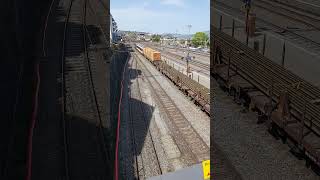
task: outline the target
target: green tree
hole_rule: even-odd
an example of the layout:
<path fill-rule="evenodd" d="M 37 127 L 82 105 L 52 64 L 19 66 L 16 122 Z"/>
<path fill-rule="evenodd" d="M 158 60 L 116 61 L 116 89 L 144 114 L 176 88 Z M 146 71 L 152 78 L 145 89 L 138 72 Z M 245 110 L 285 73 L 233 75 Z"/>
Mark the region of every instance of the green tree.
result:
<path fill-rule="evenodd" d="M 152 35 L 151 40 L 154 42 L 160 42 L 161 36 L 159 35 Z"/>
<path fill-rule="evenodd" d="M 197 47 L 200 46 L 204 46 L 206 45 L 209 38 L 208 39 L 208 35 L 203 32 L 198 32 L 194 34 L 191 41 L 192 41 L 192 45 Z"/>
<path fill-rule="evenodd" d="M 185 44 L 185 40 L 179 40 L 179 42 L 182 46 L 183 45 Z"/>

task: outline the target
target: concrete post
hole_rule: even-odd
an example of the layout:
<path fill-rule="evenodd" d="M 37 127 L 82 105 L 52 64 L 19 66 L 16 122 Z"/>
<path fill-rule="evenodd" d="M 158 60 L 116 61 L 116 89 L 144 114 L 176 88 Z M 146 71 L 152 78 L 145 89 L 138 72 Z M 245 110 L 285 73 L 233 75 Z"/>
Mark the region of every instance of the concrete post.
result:
<path fill-rule="evenodd" d="M 266 35 L 264 32 L 263 41 L 263 45 L 262 54 L 265 55 L 266 41 Z"/>
<path fill-rule="evenodd" d="M 220 15 L 219 28 L 220 32 L 222 29 L 222 15 Z"/>
<path fill-rule="evenodd" d="M 232 19 L 232 37 L 234 37 L 235 25 L 235 21 L 236 20 Z"/>
<path fill-rule="evenodd" d="M 282 56 L 282 60 L 281 64 L 284 68 L 285 58 L 285 50 L 286 52 L 285 40 L 283 43 Z"/>

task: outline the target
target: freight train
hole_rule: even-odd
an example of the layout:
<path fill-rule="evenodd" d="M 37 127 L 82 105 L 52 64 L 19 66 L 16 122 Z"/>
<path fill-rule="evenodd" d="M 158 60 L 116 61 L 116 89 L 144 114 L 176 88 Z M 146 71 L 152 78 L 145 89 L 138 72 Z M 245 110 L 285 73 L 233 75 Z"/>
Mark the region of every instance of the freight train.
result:
<path fill-rule="evenodd" d="M 183 74 L 177 70 L 167 64 L 163 61 L 161 59 L 161 53 L 151 48 L 145 46 L 141 44 L 136 44 L 135 46 L 138 51 L 152 63 L 154 64 L 159 71 L 171 80 L 174 84 L 178 86 L 181 91 L 185 94 L 193 99 L 196 105 L 200 106 L 204 112 L 206 112 L 210 117 L 210 93 L 209 89 L 189 78 L 187 75 Z"/>
<path fill-rule="evenodd" d="M 218 84 L 233 97 L 236 102 L 259 114 L 257 124 L 264 123 L 268 123 L 268 130 L 271 134 L 289 145 L 291 153 L 301 159 L 305 158 L 307 167 L 311 167 L 320 176 L 320 150 L 319 146 L 320 138 L 320 107 L 318 103 L 320 96 L 320 89 L 297 76 L 271 60 L 254 51 L 228 35 L 218 30 L 217 28 L 211 27 L 214 41 L 212 49 L 213 55 L 213 61 L 211 71 L 211 77 L 217 80 Z"/>
<path fill-rule="evenodd" d="M 152 49 L 153 48 L 145 47 L 144 45 L 140 44 L 136 44 L 136 49 L 142 54 L 150 61 L 155 64 L 156 63 L 160 62 L 161 60 L 161 53 L 157 51 Z"/>

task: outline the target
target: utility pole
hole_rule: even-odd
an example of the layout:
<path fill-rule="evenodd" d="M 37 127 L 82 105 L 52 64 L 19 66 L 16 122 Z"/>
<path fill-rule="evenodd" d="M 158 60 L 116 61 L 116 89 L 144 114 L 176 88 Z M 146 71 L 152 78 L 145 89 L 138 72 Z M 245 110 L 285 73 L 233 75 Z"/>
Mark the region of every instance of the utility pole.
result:
<path fill-rule="evenodd" d="M 175 46 L 177 47 L 178 46 L 177 40 L 178 30 L 177 28 L 176 30 L 175 42 Z M 177 48 L 176 49 L 176 53 L 177 52 Z"/>
<path fill-rule="evenodd" d="M 187 54 L 186 60 L 187 64 L 187 76 L 189 76 L 189 60 L 191 59 L 189 55 L 190 43 L 190 37 L 189 39 L 189 44 Z M 190 34 L 190 30 L 192 26 L 193 25 L 187 25 L 187 26 L 189 30 L 189 36 Z"/>

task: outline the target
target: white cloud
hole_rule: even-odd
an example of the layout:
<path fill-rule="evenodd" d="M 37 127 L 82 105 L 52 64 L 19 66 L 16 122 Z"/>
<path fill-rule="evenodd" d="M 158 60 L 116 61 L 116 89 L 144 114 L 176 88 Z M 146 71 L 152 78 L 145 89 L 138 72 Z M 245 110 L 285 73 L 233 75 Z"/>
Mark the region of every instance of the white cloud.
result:
<path fill-rule="evenodd" d="M 173 5 L 181 7 L 184 7 L 185 5 L 184 0 L 161 0 L 161 3 L 167 5 Z"/>

